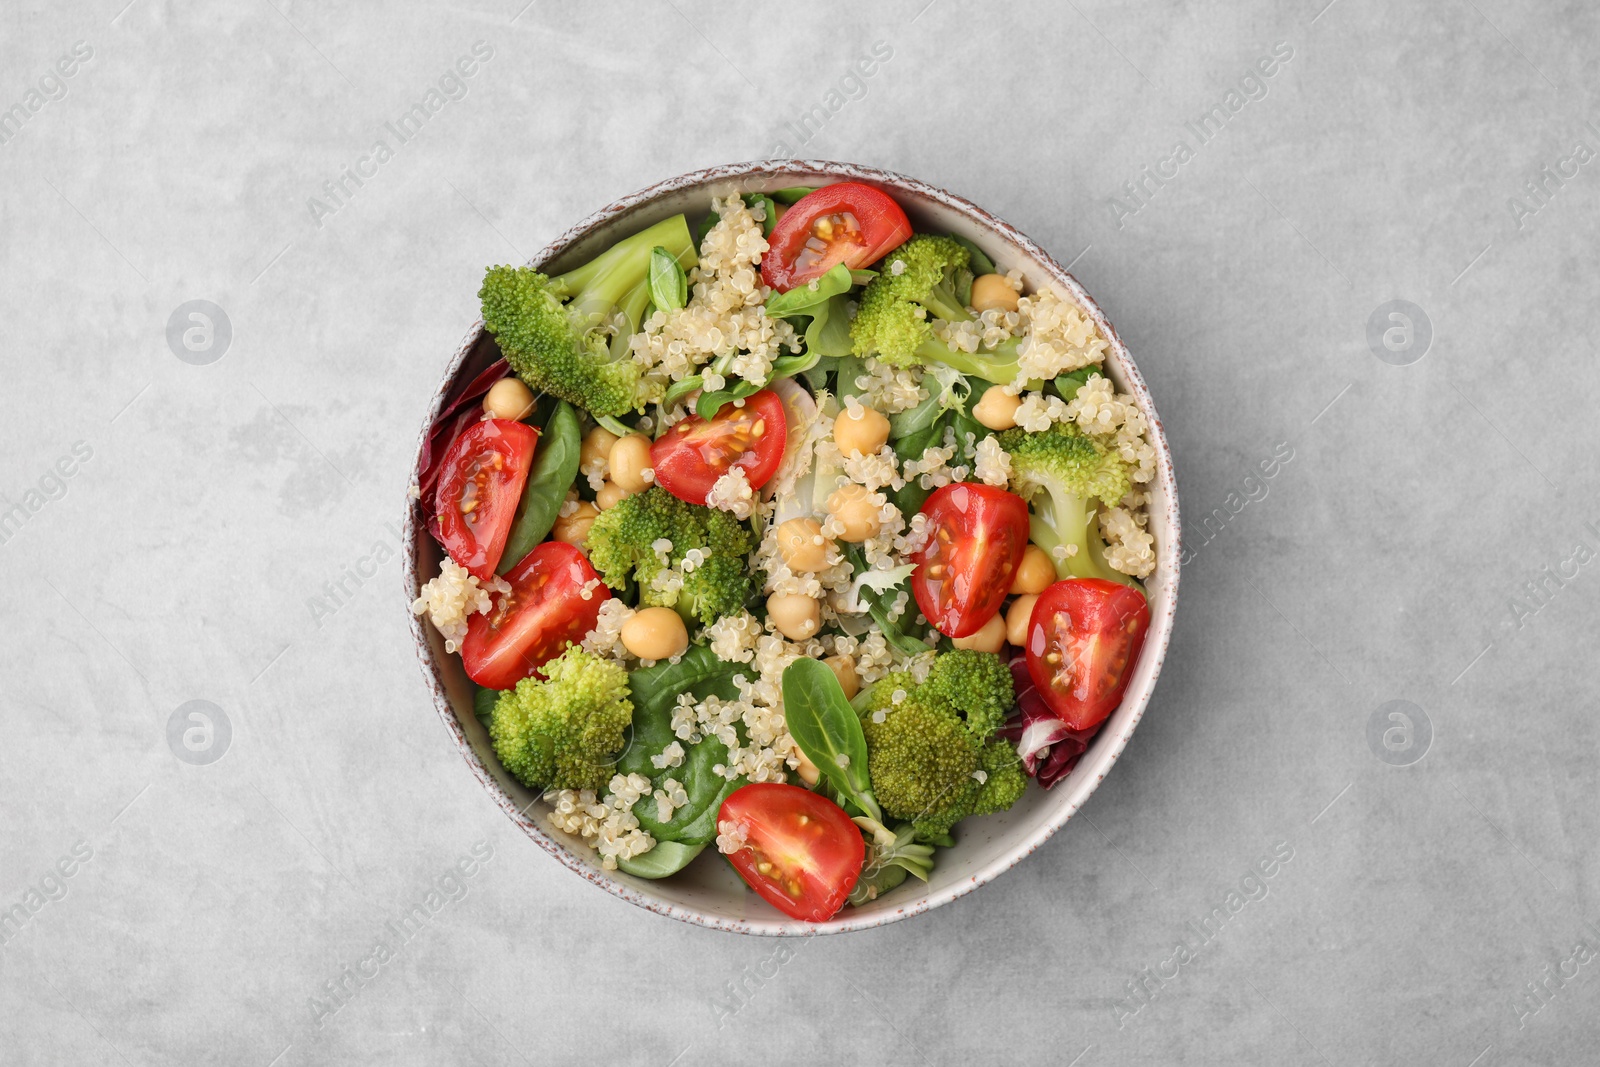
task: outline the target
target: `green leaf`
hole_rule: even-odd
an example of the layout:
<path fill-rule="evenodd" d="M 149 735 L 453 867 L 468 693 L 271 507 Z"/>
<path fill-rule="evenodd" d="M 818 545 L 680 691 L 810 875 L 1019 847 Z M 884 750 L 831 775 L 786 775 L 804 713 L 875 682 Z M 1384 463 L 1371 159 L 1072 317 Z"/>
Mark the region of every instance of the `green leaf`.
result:
<path fill-rule="evenodd" d="M 690 394 L 702 387 L 703 381 L 703 375 L 692 375 L 675 382 L 667 388 L 660 403 L 663 409 L 669 409 Z"/>
<path fill-rule="evenodd" d="M 702 419 L 711 420 L 724 405 L 752 396 L 763 388 L 762 383 L 741 380 L 736 382 L 729 388 L 719 391 L 702 393 L 696 403 L 696 412 Z"/>
<path fill-rule="evenodd" d="M 881 811 L 871 790 L 868 774 L 866 742 L 859 718 L 851 706 L 831 668 L 817 659 L 800 658 L 785 668 L 782 680 L 785 718 L 789 731 L 802 751 L 837 790 L 871 818 L 881 820 Z"/>
<path fill-rule="evenodd" d="M 852 269 L 850 272 L 854 283 L 859 286 L 863 286 L 869 283 L 878 276 L 879 272 L 868 269 Z"/>
<path fill-rule="evenodd" d="M 970 267 L 974 275 L 978 275 L 999 273 L 998 269 L 993 261 L 975 243 L 959 235 L 951 235 L 953 240 L 968 250 L 971 256 Z"/>
<path fill-rule="evenodd" d="M 1096 364 L 1091 365 L 1063 374 L 1054 379 L 1054 385 L 1062 399 L 1069 402 L 1075 398 L 1079 390 L 1092 374 L 1103 374 L 1103 366 Z"/>
<path fill-rule="evenodd" d="M 886 601 L 891 598 L 864 588 L 857 595 L 888 642 L 908 655 L 917 655 L 929 651 L 929 646 L 913 634 L 907 633 L 897 620 L 890 617 Z M 841 546 L 845 557 L 849 560 L 856 576 L 866 572 L 870 567 L 859 545 L 844 542 Z M 931 491 L 922 490 L 923 498 Z"/>
<path fill-rule="evenodd" d="M 815 191 L 816 187 L 796 186 L 774 191 L 767 195 L 782 204 L 791 205 L 810 193 Z"/>
<path fill-rule="evenodd" d="M 712 694 L 730 700 L 740 695 L 735 677 L 754 677 L 756 672 L 748 666 L 719 660 L 706 646 L 692 646 L 678 664 L 664 663 L 631 672 L 629 682 L 635 709 L 627 746 L 616 764 L 617 774 L 640 774 L 652 781 L 652 791 L 670 777 L 678 781 L 688 795 L 689 803 L 675 810 L 670 821 L 660 821 L 654 796 L 641 797 L 632 809 L 642 828 L 659 842 L 675 841 L 690 845 L 704 844 L 715 838 L 715 815 L 725 797 L 746 782 L 742 777 L 729 781 L 713 770 L 717 764 L 726 765 L 730 757 L 727 747 L 712 736 L 693 744 L 680 740 L 672 730 L 671 719 L 678 695 L 688 692 L 699 701 Z M 685 759 L 680 767 L 656 768 L 650 760 L 676 741 L 685 749 Z"/>
<path fill-rule="evenodd" d="M 762 221 L 763 236 L 770 237 L 777 222 L 777 205 L 771 197 L 762 193 L 744 194 L 743 198 L 748 207 L 754 208 L 758 204 L 765 204 L 765 215 Z"/>
<path fill-rule="evenodd" d="M 663 310 L 684 308 L 688 295 L 688 284 L 686 275 L 676 256 L 663 247 L 657 246 L 651 252 L 649 275 L 649 289 L 654 307 Z"/>
<path fill-rule="evenodd" d="M 896 443 L 897 453 L 904 458 L 920 458 L 920 450 L 915 456 L 907 455 L 898 452 L 898 442 L 929 430 L 946 410 L 940 402 L 940 397 L 936 394 L 932 394 L 915 407 L 890 416 L 890 440 Z"/>
<path fill-rule="evenodd" d="M 494 707 L 502 693 L 499 691 L 480 686 L 474 691 L 473 706 L 475 716 L 486 729 L 489 727 Z"/>
<path fill-rule="evenodd" d="M 632 876 L 650 879 L 660 879 L 676 873 L 685 867 L 705 849 L 705 844 L 690 845 L 674 841 L 659 841 L 651 850 L 641 855 L 627 858 L 617 857 L 618 868 Z"/>
<path fill-rule="evenodd" d="M 849 292 L 853 283 L 850 270 L 840 262 L 819 278 L 804 285 L 797 286 L 785 293 L 772 293 L 765 303 L 766 314 L 771 318 L 783 318 L 803 313 L 810 314 L 819 305 L 824 304 L 833 297 Z"/>
<path fill-rule="evenodd" d="M 814 309 L 814 315 L 805 333 L 807 352 L 820 357 L 842 358 L 851 355 L 852 345 L 849 330 L 848 301 L 846 295 L 839 293 Z"/>
<path fill-rule="evenodd" d="M 536 455 L 506 541 L 498 572 L 504 574 L 522 560 L 550 531 L 569 490 L 577 477 L 581 448 L 581 426 L 575 407 L 561 400 L 555 406 L 536 449 Z"/>

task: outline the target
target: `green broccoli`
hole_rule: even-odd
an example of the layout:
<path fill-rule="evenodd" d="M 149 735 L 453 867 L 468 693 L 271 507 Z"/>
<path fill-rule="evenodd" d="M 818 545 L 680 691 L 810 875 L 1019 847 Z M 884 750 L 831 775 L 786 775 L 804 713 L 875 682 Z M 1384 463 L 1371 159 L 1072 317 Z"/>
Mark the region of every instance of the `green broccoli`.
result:
<path fill-rule="evenodd" d="M 1002 384 L 1010 383 L 1019 375 L 1018 338 L 1012 337 L 994 349 L 968 353 L 944 344 L 934 333 L 930 317 L 952 322 L 973 321 L 959 294 L 964 280 L 969 280 L 970 252 L 952 238 L 918 234 L 884 258 L 889 266 L 866 286 L 850 330 L 854 354 L 860 357 L 874 356 L 897 367 L 941 363 L 967 375 Z"/>
<path fill-rule="evenodd" d="M 999 445 L 1011 456 L 1011 490 L 1031 502 L 1030 540 L 1051 553 L 1056 547 L 1076 548 L 1068 555 L 1055 561 L 1058 577 L 1100 578 L 1131 585 L 1130 578 L 1103 563 L 1103 550 L 1092 524 L 1098 505 L 1115 506 L 1130 489 L 1129 466 L 1109 444 L 1083 434 L 1071 424 L 1055 424 L 1048 431 L 1031 433 L 1017 427 L 998 434 Z"/>
<path fill-rule="evenodd" d="M 997 730 L 1012 710 L 1015 703 L 1014 682 L 1009 666 L 999 655 L 982 651 L 957 649 L 939 655 L 918 694 L 940 698 L 962 714 L 970 732 L 980 739 L 988 737 Z"/>
<path fill-rule="evenodd" d="M 747 561 L 756 544 L 749 528 L 727 512 L 685 502 L 655 485 L 642 493 L 627 497 L 597 517 L 586 538 L 590 560 L 609 587 L 621 588 L 630 578 L 638 583 L 640 605 L 676 607 L 681 615 L 707 625 L 723 616 L 741 611 L 755 590 Z M 652 582 L 668 565 L 685 570 L 681 591 L 665 591 L 653 588 Z M 653 546 L 662 539 L 672 543 L 665 562 Z M 698 550 L 700 561 L 691 569 L 684 567 L 684 557 L 692 550 Z"/>
<path fill-rule="evenodd" d="M 525 678 L 499 696 L 490 714 L 488 729 L 497 755 L 508 771 L 529 788 L 602 789 L 610 777 L 633 713 L 626 668 L 604 660 L 574 645 L 543 666 L 544 679 Z"/>
<path fill-rule="evenodd" d="M 995 654 L 958 650 L 937 657 L 926 681 L 918 685 L 907 671 L 889 675 L 859 695 L 853 705 L 864 714 L 863 728 L 868 745 L 868 768 L 874 794 L 887 815 L 912 821 L 916 840 L 943 843 L 955 823 L 970 815 L 1005 811 L 1020 797 L 1025 780 L 1008 742 L 989 739 L 1014 704 L 1013 682 L 1007 665 Z"/>
<path fill-rule="evenodd" d="M 650 301 L 648 278 L 653 247 L 663 247 L 687 268 L 697 261 L 685 218 L 679 214 L 618 243 L 583 266 L 552 278 L 528 267 L 495 266 L 488 270 L 480 294 L 485 327 L 495 338 L 513 370 L 535 391 L 548 393 L 582 407 L 595 416 L 615 416 L 637 408 L 647 399 L 640 385 L 640 369 L 630 356 L 628 345 Z"/>

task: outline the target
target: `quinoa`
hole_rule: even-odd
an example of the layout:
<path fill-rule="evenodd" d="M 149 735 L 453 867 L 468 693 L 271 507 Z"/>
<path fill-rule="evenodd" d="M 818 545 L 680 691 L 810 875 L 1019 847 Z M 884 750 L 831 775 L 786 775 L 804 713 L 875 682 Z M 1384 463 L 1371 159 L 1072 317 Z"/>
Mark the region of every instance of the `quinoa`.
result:
<path fill-rule="evenodd" d="M 749 518 L 755 503 L 755 494 L 749 482 L 744 468 L 735 466 L 719 477 L 706 497 L 706 506 L 726 511 L 741 520 Z"/>
<path fill-rule="evenodd" d="M 504 579 L 496 575 L 486 582 L 482 582 L 446 555 L 441 564 L 440 574 L 423 585 L 411 606 L 414 615 L 428 614 L 431 622 L 444 638 L 447 653 L 457 653 L 467 632 L 469 617 L 474 614 L 486 614 L 493 608 L 492 593 L 510 593 L 511 585 Z"/>

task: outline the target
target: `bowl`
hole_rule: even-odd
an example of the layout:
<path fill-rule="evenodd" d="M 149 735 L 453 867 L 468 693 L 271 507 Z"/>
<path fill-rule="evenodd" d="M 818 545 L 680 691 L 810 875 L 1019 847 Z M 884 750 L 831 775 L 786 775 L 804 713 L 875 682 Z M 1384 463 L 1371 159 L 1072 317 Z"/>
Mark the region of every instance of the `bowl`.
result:
<path fill-rule="evenodd" d="M 1011 811 L 967 820 L 957 827 L 955 847 L 941 850 L 927 885 L 912 880 L 862 907 L 847 907 L 825 924 L 790 920 L 753 894 L 712 848 L 673 878 L 655 882 L 602 868 L 596 852 L 548 824 L 536 794 L 520 785 L 498 764 L 486 731 L 472 713 L 472 685 L 431 624 L 407 611 L 416 650 L 437 711 L 474 776 L 508 817 L 538 846 L 599 888 L 662 915 L 711 928 L 760 935 L 800 935 L 861 930 L 921 914 L 977 889 L 1034 852 L 1079 810 L 1122 753 L 1145 710 L 1161 668 L 1173 624 L 1179 575 L 1180 516 L 1170 451 L 1149 392 L 1127 348 L 1095 301 L 1044 249 L 1011 226 L 963 198 L 909 177 L 854 164 L 826 161 L 772 160 L 713 167 L 666 180 L 608 205 L 563 234 L 532 259 L 531 265 L 554 272 L 576 267 L 622 237 L 679 212 L 705 213 L 713 196 L 855 180 L 875 185 L 895 196 L 918 231 L 954 233 L 976 242 L 1004 269 L 1020 268 L 1030 290 L 1049 286 L 1084 309 L 1110 343 L 1106 367 L 1118 388 L 1135 396 L 1148 421 L 1158 472 L 1149 492 L 1150 529 L 1155 539 L 1159 567 L 1147 581 L 1152 620 L 1142 655 L 1124 698 L 1069 775 L 1047 792 L 1033 783 Z M 422 425 L 419 448 L 447 396 L 499 356 L 480 321 L 473 325 L 449 361 Z M 407 608 L 423 582 L 437 574 L 442 552 L 426 531 L 418 504 L 407 500 L 403 557 Z"/>

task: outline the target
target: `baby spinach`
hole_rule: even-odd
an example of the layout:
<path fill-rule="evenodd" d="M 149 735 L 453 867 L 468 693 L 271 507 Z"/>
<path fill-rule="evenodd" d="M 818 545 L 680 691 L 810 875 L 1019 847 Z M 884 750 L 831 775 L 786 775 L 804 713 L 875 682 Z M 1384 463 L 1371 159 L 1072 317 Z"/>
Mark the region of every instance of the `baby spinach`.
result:
<path fill-rule="evenodd" d="M 664 311 L 684 308 L 688 297 L 688 285 L 686 275 L 676 256 L 663 247 L 657 246 L 651 252 L 648 279 L 648 285 L 652 302 L 656 308 Z"/>
<path fill-rule="evenodd" d="M 617 857 L 618 867 L 626 873 L 646 879 L 658 879 L 667 877 L 683 869 L 704 850 L 706 844 L 689 845 L 674 841 L 659 841 L 650 851 L 638 856 L 627 858 Z"/>
<path fill-rule="evenodd" d="M 806 330 L 806 352 L 816 357 L 841 358 L 849 356 L 853 349 L 849 329 L 848 298 L 841 292 L 813 309 L 813 317 Z"/>
<path fill-rule="evenodd" d="M 767 298 L 765 309 L 769 318 L 782 318 L 800 314 L 813 314 L 816 307 L 825 303 L 833 297 L 847 293 L 854 283 L 850 270 L 840 262 L 819 278 L 804 285 L 800 285 L 784 293 L 774 293 Z"/>
<path fill-rule="evenodd" d="M 535 458 L 507 539 L 498 571 L 503 574 L 517 564 L 550 532 L 562 504 L 578 473 L 581 447 L 581 428 L 575 408 L 564 400 L 556 404 L 537 446 Z"/>
<path fill-rule="evenodd" d="M 771 197 L 763 193 L 750 193 L 743 196 L 744 202 L 752 209 L 761 204 L 765 206 L 765 212 L 762 222 L 763 233 L 764 237 L 770 237 L 777 222 L 778 213 L 776 204 Z"/>
<path fill-rule="evenodd" d="M 795 186 L 774 191 L 769 194 L 771 198 L 785 205 L 791 205 L 815 190 L 817 187 Z"/>
<path fill-rule="evenodd" d="M 869 785 L 867 747 L 860 720 L 848 701 L 834 672 L 819 660 L 800 658 L 785 669 L 782 679 L 785 718 L 789 731 L 803 752 L 835 788 L 861 811 L 873 819 L 881 821 L 882 813 Z"/>
<path fill-rule="evenodd" d="M 754 675 L 750 667 L 720 660 L 706 646 L 693 646 L 677 664 L 665 663 L 631 672 L 629 682 L 635 708 L 629 740 L 616 765 L 617 774 L 639 774 L 650 779 L 652 792 L 670 777 L 682 784 L 689 802 L 676 810 L 669 821 L 661 821 L 653 795 L 642 797 L 632 809 L 642 828 L 659 842 L 701 845 L 715 837 L 716 814 L 726 796 L 746 782 L 742 777 L 730 782 L 713 769 L 719 764 L 726 765 L 730 757 L 727 746 L 712 736 L 692 744 L 677 738 L 670 723 L 678 695 L 687 692 L 699 700 L 712 695 L 731 700 L 739 695 L 736 677 Z M 676 741 L 686 750 L 684 761 L 679 767 L 656 768 L 651 760 Z"/>
<path fill-rule="evenodd" d="M 991 274 L 998 273 L 998 269 L 993 261 L 976 244 L 964 237 L 953 234 L 951 238 L 971 253 L 970 264 L 971 271 L 976 275 Z"/>
<path fill-rule="evenodd" d="M 485 728 L 489 727 L 494 707 L 501 695 L 501 691 L 479 686 L 474 693 L 473 702 L 473 708 L 475 716 Z"/>
<path fill-rule="evenodd" d="M 1103 373 L 1103 368 L 1099 365 L 1090 365 L 1061 375 L 1054 379 L 1054 385 L 1063 400 L 1070 402 L 1075 398 L 1079 390 L 1087 381 L 1092 374 Z"/>
<path fill-rule="evenodd" d="M 879 593 L 868 587 L 863 587 L 858 594 L 860 602 L 865 606 L 874 622 L 889 643 L 908 655 L 917 655 L 928 651 L 930 647 L 915 635 L 906 631 L 897 620 L 890 617 L 887 604 L 895 598 L 885 593 Z M 851 564 L 855 574 L 863 574 L 870 567 L 859 545 L 844 543 L 841 547 L 846 558 Z"/>
<path fill-rule="evenodd" d="M 702 393 L 696 402 L 695 411 L 703 419 L 709 420 L 715 417 L 717 413 L 723 406 L 736 400 L 751 397 L 763 388 L 763 383 L 739 380 L 727 388 L 719 391 Z"/>

